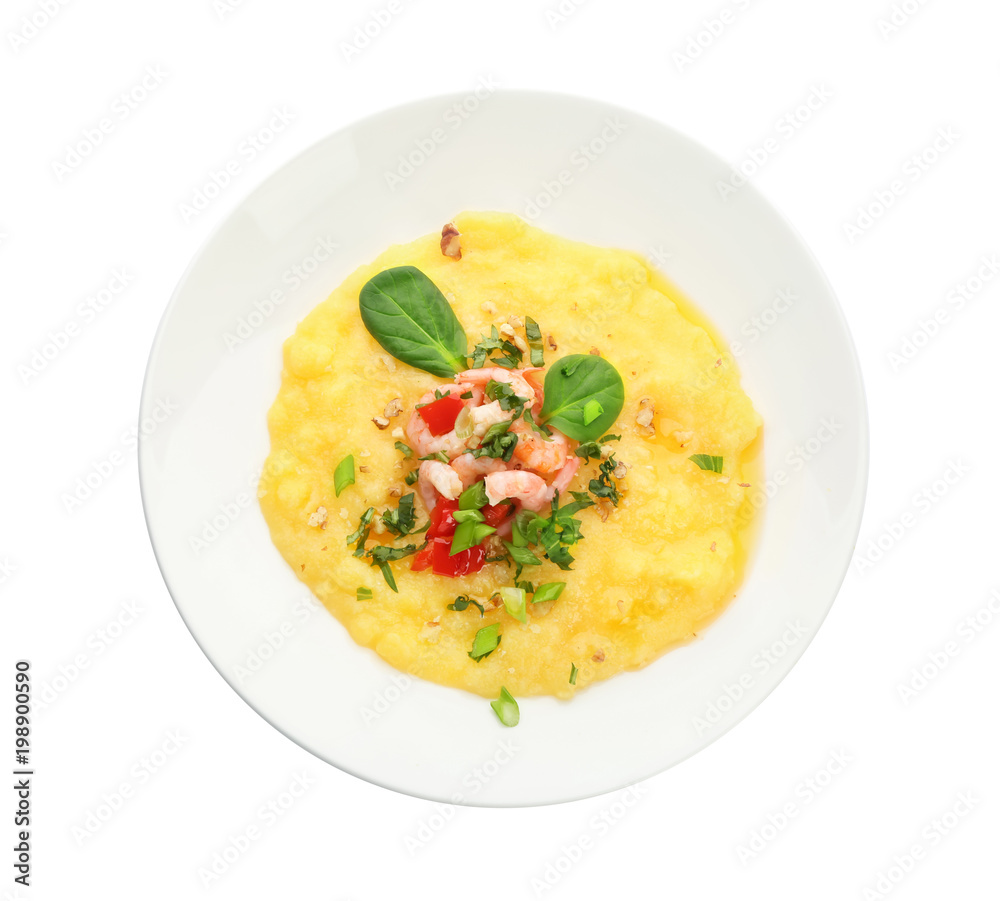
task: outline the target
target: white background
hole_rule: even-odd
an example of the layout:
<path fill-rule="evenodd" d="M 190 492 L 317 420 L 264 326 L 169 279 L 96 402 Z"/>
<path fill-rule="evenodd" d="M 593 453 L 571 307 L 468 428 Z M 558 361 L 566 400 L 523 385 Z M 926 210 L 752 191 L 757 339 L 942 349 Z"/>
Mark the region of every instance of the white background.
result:
<path fill-rule="evenodd" d="M 222 898 L 657 897 L 708 898 L 997 897 L 995 843 L 1000 827 L 995 687 L 1000 673 L 996 559 L 996 281 L 969 282 L 1000 247 L 996 223 L 998 141 L 996 32 L 1000 9 L 985 0 L 883 2 L 766 0 L 661 4 L 636 0 L 487 4 L 400 0 L 380 34 L 356 52 L 343 48 L 384 3 L 181 0 L 175 3 L 71 2 L 49 18 L 38 1 L 10 0 L 0 13 L 3 144 L 0 175 L 4 476 L 0 542 L 3 667 L 11 687 L 14 659 L 30 659 L 36 688 L 55 698 L 34 716 L 33 885 L 19 889 L 4 850 L 0 898 Z M 851 324 L 866 378 L 872 430 L 872 465 L 867 508 L 854 564 L 821 634 L 779 689 L 743 723 L 694 758 L 638 787 L 627 809 L 618 794 L 541 809 L 445 809 L 368 785 L 312 757 L 265 723 L 220 678 L 186 631 L 161 580 L 145 533 L 132 436 L 147 353 L 172 289 L 198 246 L 256 184 L 318 138 L 362 116 L 411 99 L 470 88 L 484 75 L 509 88 L 540 88 L 593 96 L 662 119 L 738 165 L 773 138 L 754 181 L 800 231 L 833 281 Z M 279 107 L 295 118 L 203 213 L 185 222 L 180 207 Z M 130 284 L 86 322 L 77 308 L 124 269 Z M 210 882 L 198 874 L 254 825 L 259 836 Z M 85 503 L 66 510 L 77 480 L 111 459 L 111 472 Z M 275 821 L 259 811 L 297 779 L 308 787 Z M 111 128 L 78 166 L 67 152 L 106 116 Z M 871 227 L 858 214 L 896 182 L 901 190 Z M 115 100 L 141 83 L 149 66 L 151 91 L 131 110 Z M 782 125 L 810 95 L 827 98 L 792 127 Z M 4 813 L 3 848 L 12 848 L 15 828 Z M 14 764 L 8 724 L 2 765 Z M 13 718 L 13 691 L 0 714 Z M 765 339 L 781 341 L 779 319 Z"/>

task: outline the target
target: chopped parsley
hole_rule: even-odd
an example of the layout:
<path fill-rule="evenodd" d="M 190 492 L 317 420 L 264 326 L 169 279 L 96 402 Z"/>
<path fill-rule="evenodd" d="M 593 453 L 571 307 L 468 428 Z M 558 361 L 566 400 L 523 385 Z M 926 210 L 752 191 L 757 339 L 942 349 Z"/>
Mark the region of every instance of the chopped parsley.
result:
<path fill-rule="evenodd" d="M 596 441 L 586 442 L 579 445 L 574 453 L 581 457 L 586 461 L 593 459 L 600 459 L 602 446 L 612 441 L 620 441 L 622 436 L 618 435 L 608 434 Z"/>
<path fill-rule="evenodd" d="M 491 326 L 491 332 L 489 337 L 483 336 L 480 342 L 476 344 L 470 357 L 473 369 L 483 368 L 488 361 L 493 365 L 508 369 L 517 369 L 521 362 L 523 355 L 516 345 L 501 337 L 496 326 Z M 490 357 L 497 352 L 498 356 Z"/>
<path fill-rule="evenodd" d="M 601 498 L 607 498 L 616 507 L 622 497 L 613 476 L 614 471 L 618 464 L 612 454 L 608 459 L 600 464 L 598 478 L 589 481 L 589 490 L 594 497 Z"/>
<path fill-rule="evenodd" d="M 412 533 L 416 518 L 414 507 L 414 496 L 412 492 L 401 497 L 397 508 L 383 512 L 381 519 L 389 530 L 395 535 L 401 537 Z"/>
<path fill-rule="evenodd" d="M 447 605 L 447 609 L 459 612 L 466 610 L 471 605 L 476 607 L 480 612 L 481 619 L 484 615 L 484 607 L 472 598 L 464 595 L 459 595 L 453 603 Z"/>
<path fill-rule="evenodd" d="M 404 479 L 405 483 L 409 486 L 415 484 L 419 477 L 419 471 L 415 469 L 407 473 Z"/>

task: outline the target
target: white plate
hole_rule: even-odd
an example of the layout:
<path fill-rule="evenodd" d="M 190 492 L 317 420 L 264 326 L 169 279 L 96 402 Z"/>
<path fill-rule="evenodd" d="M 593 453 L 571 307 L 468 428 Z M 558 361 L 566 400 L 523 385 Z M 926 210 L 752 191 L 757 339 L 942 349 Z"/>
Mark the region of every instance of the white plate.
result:
<path fill-rule="evenodd" d="M 323 140 L 281 169 L 250 195 L 211 237 L 188 269 L 169 304 L 152 351 L 142 397 L 142 417 L 177 406 L 139 447 L 145 513 L 159 565 L 180 612 L 201 648 L 236 691 L 271 724 L 320 758 L 372 782 L 427 799 L 490 806 L 544 804 L 600 794 L 652 776 L 705 746 L 747 715 L 784 677 L 820 626 L 842 582 L 858 532 L 867 481 L 867 423 L 862 381 L 848 330 L 829 285 L 799 237 L 751 185 L 722 199 L 716 181 L 730 177 L 730 168 L 694 142 L 656 121 L 596 101 L 547 93 L 483 91 L 416 102 L 371 117 Z M 648 668 L 593 685 L 568 704 L 551 699 L 521 699 L 521 725 L 506 730 L 480 697 L 400 675 L 369 650 L 359 647 L 304 588 L 272 545 L 255 497 L 255 477 L 269 448 L 265 416 L 279 386 L 281 344 L 304 315 L 357 267 L 390 245 L 427 234 L 463 210 L 510 210 L 561 236 L 672 257 L 662 267 L 729 339 L 743 341 L 738 357 L 746 389 L 765 420 L 767 484 L 771 494 L 752 569 L 736 601 L 696 642 L 668 653 Z M 753 340 L 752 316 L 762 317 L 767 330 Z M 779 289 L 791 289 L 795 301 L 773 303 Z"/>

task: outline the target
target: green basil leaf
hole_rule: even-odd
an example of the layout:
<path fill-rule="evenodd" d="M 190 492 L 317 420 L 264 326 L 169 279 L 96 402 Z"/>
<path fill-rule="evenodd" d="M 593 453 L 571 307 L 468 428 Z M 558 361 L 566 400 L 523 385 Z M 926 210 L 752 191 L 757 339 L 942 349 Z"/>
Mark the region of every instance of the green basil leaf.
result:
<path fill-rule="evenodd" d="M 616 420 L 624 404 L 624 386 L 621 376 L 612 364 L 601 356 L 576 354 L 564 357 L 548 370 L 544 384 L 544 402 L 540 417 L 546 424 L 554 427 L 579 443 L 593 441 L 604 433 Z"/>
<path fill-rule="evenodd" d="M 497 715 L 502 724 L 509 727 L 513 727 L 517 725 L 519 721 L 519 708 L 517 702 L 505 687 L 501 686 L 500 694 L 497 700 L 491 701 L 491 706 Z"/>
<path fill-rule="evenodd" d="M 521 566 L 530 565 L 541 565 L 541 560 L 533 553 L 525 547 L 519 547 L 509 542 L 503 541 L 513 561 Z"/>
<path fill-rule="evenodd" d="M 453 309 L 439 289 L 423 272 L 410 265 L 384 270 L 373 277 L 361 290 L 359 301 L 361 316 L 367 330 L 388 353 L 405 363 L 438 376 L 451 377 L 466 369 L 468 338 Z"/>
<path fill-rule="evenodd" d="M 722 473 L 723 469 L 723 457 L 704 454 L 694 454 L 688 458 L 703 470 Z"/>

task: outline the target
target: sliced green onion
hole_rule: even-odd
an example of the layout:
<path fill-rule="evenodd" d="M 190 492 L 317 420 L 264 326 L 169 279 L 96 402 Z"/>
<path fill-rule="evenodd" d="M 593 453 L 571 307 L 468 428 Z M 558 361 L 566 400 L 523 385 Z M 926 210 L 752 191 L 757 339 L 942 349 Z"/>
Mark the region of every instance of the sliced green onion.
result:
<path fill-rule="evenodd" d="M 501 587 L 498 592 L 508 613 L 522 623 L 527 623 L 526 608 L 526 594 L 525 590 L 521 588 Z"/>
<path fill-rule="evenodd" d="M 489 535 L 494 533 L 497 529 L 482 522 L 471 521 L 460 522 L 455 531 L 449 556 L 453 556 L 478 544 Z"/>
<path fill-rule="evenodd" d="M 579 671 L 575 664 L 576 663 L 571 663 L 571 670 L 569 680 L 569 684 L 574 685 L 576 684 L 577 676 Z"/>
<path fill-rule="evenodd" d="M 514 562 L 523 566 L 530 565 L 541 565 L 541 560 L 533 553 L 525 547 L 520 547 L 504 540 L 504 543 Z"/>
<path fill-rule="evenodd" d="M 370 600 L 373 598 L 373 594 L 372 590 L 366 587 L 358 587 L 356 594 L 358 602 Z"/>
<path fill-rule="evenodd" d="M 455 435 L 459 440 L 464 441 L 473 436 L 474 430 L 474 423 L 472 413 L 472 407 L 465 405 L 459 413 L 455 421 L 454 428 Z"/>
<path fill-rule="evenodd" d="M 459 509 L 452 514 L 453 519 L 458 523 L 471 522 L 482 522 L 485 518 L 483 514 L 477 509 L 471 509 L 463 510 Z"/>
<path fill-rule="evenodd" d="M 526 316 L 525 319 L 525 332 L 530 351 L 530 361 L 532 366 L 544 367 L 544 356 L 542 338 L 540 328 L 535 320 Z"/>
<path fill-rule="evenodd" d="M 501 686 L 500 694 L 498 699 L 491 702 L 491 706 L 502 724 L 508 727 L 513 727 L 517 725 L 519 721 L 519 708 L 517 702 L 505 687 Z"/>
<path fill-rule="evenodd" d="M 347 455 L 337 466 L 334 473 L 334 484 L 336 497 L 339 497 L 343 490 L 350 485 L 355 484 L 355 474 L 354 459 L 353 455 Z"/>
<path fill-rule="evenodd" d="M 499 623 L 494 623 L 478 630 L 473 641 L 472 649 L 468 654 L 473 660 L 478 661 L 483 659 L 493 652 L 498 646 L 501 640 L 501 636 L 499 632 Z"/>
<path fill-rule="evenodd" d="M 485 486 L 485 481 L 479 481 L 462 492 L 459 498 L 459 510 L 463 510 L 480 509 L 488 504 L 488 499 Z"/>
<path fill-rule="evenodd" d="M 704 454 L 694 454 L 688 458 L 697 465 L 703 470 L 722 473 L 723 469 L 723 457 Z"/>
<path fill-rule="evenodd" d="M 538 603 L 555 600 L 560 596 L 566 585 L 566 582 L 552 582 L 539 585 L 535 591 L 532 599 L 532 603 Z"/>
<path fill-rule="evenodd" d="M 395 448 L 401 452 L 405 458 L 411 457 L 413 452 L 411 447 L 400 441 L 395 441 Z"/>
<path fill-rule="evenodd" d="M 525 547 L 529 544 L 528 537 L 528 530 L 530 525 L 538 515 L 532 511 L 523 509 L 516 514 L 512 531 L 512 541 L 515 546 L 520 547 Z"/>
<path fill-rule="evenodd" d="M 595 399 L 590 399 L 585 405 L 583 411 L 583 421 L 585 426 L 591 423 L 604 413 L 604 409 L 600 402 Z"/>

